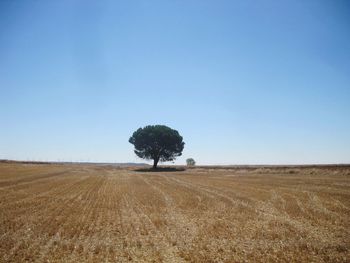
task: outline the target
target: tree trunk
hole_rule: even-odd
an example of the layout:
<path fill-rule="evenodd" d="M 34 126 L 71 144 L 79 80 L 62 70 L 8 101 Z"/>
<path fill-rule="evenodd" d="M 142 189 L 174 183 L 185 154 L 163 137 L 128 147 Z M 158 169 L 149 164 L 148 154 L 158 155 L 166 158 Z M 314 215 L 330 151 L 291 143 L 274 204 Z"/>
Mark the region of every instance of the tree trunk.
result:
<path fill-rule="evenodd" d="M 153 169 L 157 169 L 157 165 L 159 160 L 160 159 L 156 158 L 155 157 L 153 165 Z"/>

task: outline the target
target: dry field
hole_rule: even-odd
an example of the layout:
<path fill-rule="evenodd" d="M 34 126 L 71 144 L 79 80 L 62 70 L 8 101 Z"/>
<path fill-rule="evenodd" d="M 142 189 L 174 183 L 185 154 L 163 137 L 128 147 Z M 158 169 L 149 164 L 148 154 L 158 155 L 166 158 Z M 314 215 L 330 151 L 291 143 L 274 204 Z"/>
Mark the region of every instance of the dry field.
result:
<path fill-rule="evenodd" d="M 0 167 L 0 262 L 202 262 L 350 262 L 350 167 L 276 168 L 249 168 L 221 169 L 198 168 L 180 172 L 139 172 L 128 169 L 88 165 L 50 165 L 2 163 Z"/>

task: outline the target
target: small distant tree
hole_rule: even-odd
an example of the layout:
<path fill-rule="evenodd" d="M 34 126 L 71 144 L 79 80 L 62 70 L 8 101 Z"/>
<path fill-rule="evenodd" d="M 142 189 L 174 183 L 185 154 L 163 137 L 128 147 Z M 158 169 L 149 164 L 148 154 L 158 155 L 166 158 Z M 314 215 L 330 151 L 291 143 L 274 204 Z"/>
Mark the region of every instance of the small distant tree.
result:
<path fill-rule="evenodd" d="M 186 162 L 187 166 L 195 166 L 196 163 L 194 159 L 193 158 L 190 158 L 186 159 Z"/>
<path fill-rule="evenodd" d="M 159 161 L 163 162 L 168 161 L 172 161 L 176 159 L 176 157 L 181 156 L 183 151 L 184 147 L 183 137 L 175 130 L 168 127 L 164 125 L 150 125 L 143 128 L 136 130 L 130 138 L 129 141 L 135 147 L 134 151 L 137 156 L 144 159 L 153 160 L 153 169 L 156 169 Z"/>

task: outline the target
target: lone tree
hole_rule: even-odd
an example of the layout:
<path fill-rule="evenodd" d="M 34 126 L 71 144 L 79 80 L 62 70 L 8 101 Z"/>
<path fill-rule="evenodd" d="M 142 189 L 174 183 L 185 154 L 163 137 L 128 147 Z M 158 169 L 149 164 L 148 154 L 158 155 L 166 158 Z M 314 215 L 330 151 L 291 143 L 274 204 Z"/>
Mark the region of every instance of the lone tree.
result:
<path fill-rule="evenodd" d="M 166 161 L 172 161 L 176 159 L 176 157 L 181 156 L 184 148 L 184 144 L 182 136 L 175 130 L 168 127 L 164 125 L 150 125 L 139 129 L 134 132 L 128 141 L 135 146 L 134 152 L 137 156 L 144 159 L 153 160 L 153 169 L 156 169 L 159 161 L 163 162 Z"/>
<path fill-rule="evenodd" d="M 195 166 L 196 163 L 194 159 L 193 158 L 190 158 L 186 159 L 186 162 L 187 166 Z"/>

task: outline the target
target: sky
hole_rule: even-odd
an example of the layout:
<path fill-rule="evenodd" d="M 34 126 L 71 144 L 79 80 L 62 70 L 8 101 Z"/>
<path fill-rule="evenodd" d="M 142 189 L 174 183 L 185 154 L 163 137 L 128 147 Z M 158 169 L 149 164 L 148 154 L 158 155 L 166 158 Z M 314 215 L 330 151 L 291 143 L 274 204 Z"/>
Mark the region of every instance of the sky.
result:
<path fill-rule="evenodd" d="M 350 163 L 350 1 L 309 0 L 219 1 L 198 0 L 102 1 L 63 0 L 59 1 L 0 1 L 0 159 L 48 161 L 144 162 L 133 154 L 133 146 L 127 141 L 135 130 L 150 124 L 164 124 L 179 131 L 185 142 L 185 150 L 174 164 L 184 164 L 187 157 L 193 157 L 198 164 L 295 164 Z"/>

